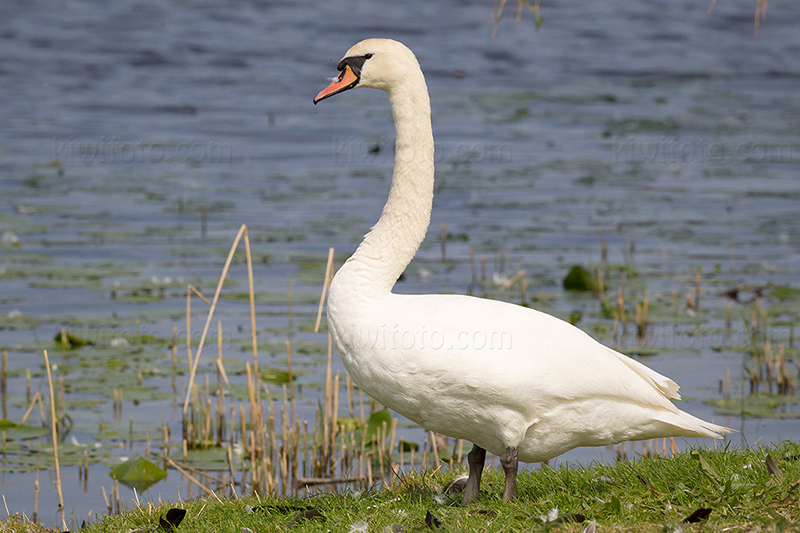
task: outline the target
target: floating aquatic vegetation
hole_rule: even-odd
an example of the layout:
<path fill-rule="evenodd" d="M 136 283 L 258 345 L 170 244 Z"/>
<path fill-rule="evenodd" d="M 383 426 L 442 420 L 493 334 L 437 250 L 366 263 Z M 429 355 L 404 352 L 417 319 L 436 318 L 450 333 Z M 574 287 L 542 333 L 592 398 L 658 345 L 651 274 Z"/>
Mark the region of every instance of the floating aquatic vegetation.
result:
<path fill-rule="evenodd" d="M 567 290 L 593 292 L 598 290 L 598 281 L 596 276 L 580 265 L 575 265 L 570 268 L 568 273 L 563 280 L 563 287 Z"/>
<path fill-rule="evenodd" d="M 38 427 L 22 424 L 18 424 L 8 420 L 0 419 L 0 432 L 2 432 L 4 440 L 13 441 L 26 440 L 43 437 L 48 434 L 49 429 L 44 427 Z"/>
<path fill-rule="evenodd" d="M 135 457 L 124 462 L 115 468 L 109 473 L 110 477 L 129 487 L 137 489 L 139 491 L 143 491 L 152 485 L 163 479 L 167 476 L 167 472 L 152 462 L 142 457 Z"/>
<path fill-rule="evenodd" d="M 715 406 L 715 412 L 720 415 L 739 416 L 745 416 L 759 418 L 791 419 L 800 418 L 800 396 L 791 396 L 761 392 L 748 395 L 744 398 L 735 398 L 716 400 L 708 400 L 704 403 Z"/>
<path fill-rule="evenodd" d="M 92 346 L 94 343 L 77 335 L 70 333 L 65 330 L 62 330 L 56 334 L 53 339 L 61 349 L 72 350 L 81 348 L 85 346 Z"/>

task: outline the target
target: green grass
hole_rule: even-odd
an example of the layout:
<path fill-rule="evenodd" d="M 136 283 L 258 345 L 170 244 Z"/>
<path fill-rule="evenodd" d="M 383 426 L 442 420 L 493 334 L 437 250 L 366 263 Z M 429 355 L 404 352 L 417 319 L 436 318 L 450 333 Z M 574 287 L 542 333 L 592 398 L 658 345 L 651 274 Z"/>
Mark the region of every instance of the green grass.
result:
<path fill-rule="evenodd" d="M 120 515 L 108 516 L 81 529 L 87 533 L 124 532 L 132 530 L 163 531 L 159 521 L 172 506 L 188 511 L 176 531 L 181 533 L 210 532 L 282 531 L 391 531 L 424 531 L 431 528 L 425 522 L 428 511 L 440 522 L 440 531 L 583 531 L 590 520 L 597 520 L 597 531 L 741 531 L 800 531 L 800 511 L 794 500 L 800 496 L 800 444 L 787 442 L 777 446 L 742 450 L 693 450 L 671 458 L 647 457 L 605 465 L 544 468 L 520 473 L 518 499 L 514 504 L 501 502 L 502 472 L 491 468 L 485 472 L 480 501 L 472 506 L 461 506 L 458 495 L 443 494 L 442 487 L 460 473 L 456 470 L 408 474 L 392 486 L 382 490 L 346 491 L 340 494 L 313 494 L 303 498 L 255 497 L 218 501 L 210 498 L 153 505 L 144 501 Z M 0 532 L 39 531 L 18 517 L 0 524 Z M 585 516 L 584 523 L 548 523 L 543 520 L 557 508 L 558 515 Z M 691 525 L 682 521 L 700 508 L 711 509 L 708 520 Z M 769 454 L 774 466 L 767 466 Z"/>

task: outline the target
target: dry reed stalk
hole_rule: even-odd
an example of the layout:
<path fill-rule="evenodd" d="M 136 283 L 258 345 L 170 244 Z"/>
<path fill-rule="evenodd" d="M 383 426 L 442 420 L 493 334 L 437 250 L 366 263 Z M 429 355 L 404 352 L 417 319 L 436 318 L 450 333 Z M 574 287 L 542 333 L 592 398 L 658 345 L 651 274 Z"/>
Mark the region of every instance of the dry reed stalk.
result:
<path fill-rule="evenodd" d="M 345 438 L 345 431 L 339 431 L 339 438 L 340 442 L 339 444 L 340 448 L 339 469 L 343 473 L 349 470 L 349 452 Z"/>
<path fill-rule="evenodd" d="M 222 501 L 216 494 L 195 478 L 174 461 L 170 458 L 167 458 L 169 465 L 178 471 L 190 481 L 207 494 L 215 498 L 218 502 L 222 503 Z"/>
<path fill-rule="evenodd" d="M 290 469 L 289 458 L 290 437 L 289 434 L 289 412 L 288 389 L 285 383 L 282 385 L 283 399 L 283 405 L 280 411 L 281 445 L 279 452 L 279 465 L 282 479 L 287 480 Z M 286 481 L 281 485 L 282 493 L 285 494 L 286 486 Z"/>
<path fill-rule="evenodd" d="M 429 430 L 429 437 L 431 445 L 431 451 L 434 457 L 435 461 L 435 465 L 438 469 L 441 465 L 441 461 L 439 455 L 438 442 L 437 435 Z"/>
<path fill-rule="evenodd" d="M 30 403 L 31 395 L 31 372 L 29 368 L 26 368 L 25 372 L 26 376 L 26 401 Z"/>
<path fill-rule="evenodd" d="M 229 432 L 229 445 L 232 447 L 234 443 L 236 428 L 235 415 L 236 411 L 232 400 L 230 408 L 230 414 L 229 423 L 230 427 Z"/>
<path fill-rule="evenodd" d="M 37 391 L 35 391 L 32 401 L 31 400 L 27 409 L 20 422 L 20 425 L 22 425 L 26 422 L 37 402 L 41 403 L 41 394 Z"/>
<path fill-rule="evenodd" d="M 262 470 L 264 473 L 264 489 L 265 493 L 274 493 L 275 489 L 275 482 L 272 475 L 272 471 L 271 462 L 270 458 L 265 455 L 262 456 L 261 465 Z"/>
<path fill-rule="evenodd" d="M 308 420 L 303 420 L 303 430 L 302 434 L 303 442 L 303 476 L 308 476 L 308 466 L 309 462 L 308 451 Z"/>
<path fill-rule="evenodd" d="M 365 461 L 367 461 L 366 442 L 366 437 L 367 431 L 363 431 L 360 445 L 359 468 L 359 477 L 365 477 Z"/>
<path fill-rule="evenodd" d="M 191 332 L 191 297 L 193 286 L 191 284 L 187 285 L 186 302 L 186 308 L 185 312 L 186 320 L 186 347 L 188 368 L 191 369 L 192 363 Z"/>
<path fill-rule="evenodd" d="M 113 510 L 104 486 L 101 486 L 101 490 L 108 510 L 108 515 L 113 514 Z"/>
<path fill-rule="evenodd" d="M 251 413 L 251 422 L 255 422 L 252 419 L 255 413 L 256 407 L 255 390 L 253 376 L 253 372 L 250 363 L 246 361 L 247 388 L 248 386 L 248 397 L 250 405 Z"/>
<path fill-rule="evenodd" d="M 53 443 L 53 450 L 55 465 L 56 481 L 56 485 L 59 502 L 59 508 L 61 512 L 62 529 L 67 531 L 67 527 L 64 515 L 64 502 L 61 481 L 59 461 L 58 450 L 57 417 L 51 371 L 48 354 L 47 350 L 43 350 L 43 353 L 46 366 L 49 390 L 50 394 L 51 428 Z"/>
<path fill-rule="evenodd" d="M 205 423 L 203 427 L 203 449 L 206 450 L 208 449 L 208 444 L 211 440 L 212 430 L 212 420 L 211 413 L 212 407 L 210 398 L 206 398 L 205 419 Z"/>
<path fill-rule="evenodd" d="M 164 443 L 163 444 L 163 453 L 164 459 L 169 455 L 169 449 L 170 445 L 169 438 L 169 425 L 165 424 L 163 418 L 163 413 L 162 415 L 162 425 L 163 439 Z M 164 465 L 163 469 L 166 470 L 166 458 L 164 461 Z"/>
<path fill-rule="evenodd" d="M 234 467 L 232 450 L 232 446 L 228 445 L 227 448 L 227 459 L 229 468 L 230 478 L 230 487 L 232 496 L 234 500 L 238 500 L 238 496 L 235 489 L 235 471 Z"/>
<path fill-rule="evenodd" d="M 34 491 L 35 489 L 34 499 L 33 518 L 33 522 L 38 522 L 38 507 L 40 487 L 39 477 L 39 473 L 38 456 L 37 457 L 37 464 L 35 476 Z"/>
<path fill-rule="evenodd" d="M 763 349 L 764 355 L 763 359 L 764 361 L 764 369 L 765 369 L 768 392 L 772 394 L 772 383 L 774 378 L 773 369 L 774 360 L 772 346 L 771 342 L 772 341 L 768 340 L 764 342 Z"/>
<path fill-rule="evenodd" d="M 354 410 L 354 384 L 349 374 L 346 374 L 346 388 L 348 403 L 349 411 L 349 415 L 352 419 L 355 417 Z"/>
<path fill-rule="evenodd" d="M 510 287 L 522 279 L 523 279 L 526 274 L 526 270 L 519 270 L 518 272 L 499 287 L 498 291 L 502 292 Z"/>
<path fill-rule="evenodd" d="M 292 361 L 291 344 L 289 340 L 285 341 L 287 360 L 287 373 L 291 404 L 291 416 L 290 421 L 293 426 L 296 420 L 295 401 L 295 394 L 293 382 Z"/>
<path fill-rule="evenodd" d="M 384 471 L 385 457 L 385 444 L 388 430 L 387 425 L 385 421 L 383 421 L 380 428 L 378 430 L 378 438 L 376 443 L 378 458 L 379 472 L 381 479 L 387 479 Z"/>
<path fill-rule="evenodd" d="M 340 382 L 340 376 L 338 372 L 334 379 L 333 392 L 333 406 L 331 416 L 331 450 L 333 450 L 335 446 L 335 438 L 338 431 L 338 414 Z"/>
<path fill-rule="evenodd" d="M 249 453 L 247 445 L 248 443 L 248 436 L 246 430 L 246 418 L 244 405 L 240 403 L 239 406 L 240 428 L 240 444 L 242 448 L 241 457 L 242 473 L 241 478 L 242 494 L 246 491 L 247 484 L 246 477 L 247 470 L 245 457 Z"/>
<path fill-rule="evenodd" d="M 190 370 L 192 366 L 191 332 L 191 293 L 195 294 L 208 305 L 211 305 L 208 301 L 193 285 L 189 284 L 187 288 L 186 317 L 186 343 L 188 367 Z"/>
<path fill-rule="evenodd" d="M 314 332 L 319 332 L 321 321 L 323 307 L 329 287 L 333 277 L 334 248 L 330 247 L 329 249 L 324 278 L 322 290 L 320 298 Z"/>
<path fill-rule="evenodd" d="M 726 367 L 726 379 L 725 384 L 726 384 L 723 396 L 725 400 L 729 400 L 731 397 L 731 376 L 730 367 Z"/>
<path fill-rule="evenodd" d="M 261 470 L 260 461 L 257 460 L 256 437 L 254 430 L 248 433 L 249 436 L 250 450 L 251 485 L 252 490 L 256 493 L 260 493 L 261 489 L 261 475 L 260 477 Z"/>
<path fill-rule="evenodd" d="M 300 477 L 295 482 L 296 488 L 301 489 L 311 486 L 328 485 L 363 482 L 368 479 L 364 477 L 349 477 L 351 478 L 343 477 L 339 478 L 323 477 Z"/>
<path fill-rule="evenodd" d="M 253 354 L 253 367 L 255 375 L 259 377 L 258 352 L 257 333 L 255 309 L 254 282 L 251 251 L 247 226 L 243 224 L 241 231 L 243 230 L 244 234 L 245 250 L 247 266 L 250 313 L 251 331 L 251 338 Z M 256 390 L 256 397 L 260 402 L 260 393 L 258 387 Z"/>
<path fill-rule="evenodd" d="M 266 431 L 264 444 L 269 443 L 270 445 L 269 458 L 277 451 L 276 436 L 274 429 L 275 418 L 275 405 L 272 394 L 265 383 L 261 382 L 267 397 L 269 411 L 269 415 L 267 418 L 268 424 L 259 431 Z M 260 403 L 259 408 L 260 417 L 263 421 L 263 410 Z M 271 460 L 270 465 L 273 464 Z"/>
<path fill-rule="evenodd" d="M 679 312 L 678 298 L 678 294 L 677 290 L 673 289 L 671 292 L 672 301 L 673 305 L 673 317 L 677 319 Z"/>
<path fill-rule="evenodd" d="M 758 39 L 758 32 L 761 20 L 766 20 L 767 5 L 768 1 L 767 0 L 757 0 L 757 4 L 754 17 L 755 18 L 754 25 L 754 40 Z"/>
<path fill-rule="evenodd" d="M 298 475 L 300 458 L 299 451 L 301 430 L 299 421 L 297 420 L 291 430 L 291 442 L 292 446 L 291 453 L 291 473 L 292 479 L 297 479 Z M 296 496 L 296 491 L 294 493 Z"/>
<path fill-rule="evenodd" d="M 392 451 L 394 448 L 398 421 L 397 418 L 392 418 L 391 423 L 389 436 L 389 440 L 387 450 L 388 459 L 391 463 L 392 459 Z"/>
<path fill-rule="evenodd" d="M 217 386 L 216 390 L 217 400 L 216 406 L 217 436 L 217 445 L 221 446 L 224 436 L 224 427 L 225 423 L 224 419 L 225 413 L 225 403 L 224 394 L 222 386 L 222 374 L 223 370 L 222 359 L 222 330 L 221 321 L 218 321 L 218 357 L 216 362 L 217 364 Z"/>
<path fill-rule="evenodd" d="M 217 285 L 201 336 L 200 341 L 191 366 L 188 389 L 183 408 L 183 414 L 187 411 L 190 399 L 190 392 L 194 383 L 197 368 L 208 331 L 221 291 L 224 282 L 235 251 L 243 234 L 246 234 L 247 229 L 246 225 L 242 225 L 231 247 Z M 251 306 L 252 320 L 254 323 L 254 301 L 252 298 L 252 278 L 251 281 Z M 255 328 L 253 328 L 254 349 L 255 351 Z M 251 264 L 248 253 L 248 267 L 251 268 Z M 190 351 L 190 341 L 187 340 L 187 347 Z M 187 321 L 189 308 L 187 302 Z M 187 329 L 187 337 L 189 337 L 190 330 Z M 249 242 L 246 236 L 245 241 Z M 245 246 L 249 249 L 249 244 Z"/>

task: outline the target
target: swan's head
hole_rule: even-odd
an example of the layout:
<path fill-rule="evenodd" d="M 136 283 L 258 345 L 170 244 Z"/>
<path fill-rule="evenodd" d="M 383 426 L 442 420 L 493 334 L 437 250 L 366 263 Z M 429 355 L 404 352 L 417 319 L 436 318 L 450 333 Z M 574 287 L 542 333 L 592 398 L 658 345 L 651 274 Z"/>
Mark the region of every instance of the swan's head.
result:
<path fill-rule="evenodd" d="M 352 88 L 361 87 L 380 89 L 388 92 L 394 87 L 400 84 L 410 76 L 421 74 L 418 62 L 411 50 L 401 43 L 390 39 L 366 39 L 351 47 L 337 66 L 339 74 L 328 87 L 321 91 L 314 99 L 314 104 L 324 99 Z"/>

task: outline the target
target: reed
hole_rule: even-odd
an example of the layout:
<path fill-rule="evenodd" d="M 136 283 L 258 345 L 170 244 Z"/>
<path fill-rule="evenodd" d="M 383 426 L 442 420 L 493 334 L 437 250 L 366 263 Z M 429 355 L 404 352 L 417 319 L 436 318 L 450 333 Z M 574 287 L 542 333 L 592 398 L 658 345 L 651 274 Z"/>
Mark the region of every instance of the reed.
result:
<path fill-rule="evenodd" d="M 314 331 L 315 333 L 319 332 L 319 329 L 321 321 L 323 308 L 327 293 L 328 290 L 333 277 L 334 247 L 329 248 L 325 271 L 323 285 L 318 308 Z"/>
<path fill-rule="evenodd" d="M 217 495 L 180 466 L 176 462 L 169 458 L 167 458 L 167 461 L 171 467 L 178 471 L 196 486 L 202 490 L 208 495 L 214 497 L 216 500 L 221 502 L 220 498 Z M 118 488 L 117 491 L 118 494 Z"/>
<path fill-rule="evenodd" d="M 248 251 L 248 262 L 249 276 L 251 276 L 251 261 L 249 253 L 249 241 L 246 236 L 247 229 L 246 225 L 242 225 L 234 240 L 226 260 L 215 291 L 201 336 L 200 341 L 191 366 L 186 398 L 184 404 L 183 409 L 184 415 L 188 409 L 192 387 L 194 383 L 197 368 L 208 331 L 221 291 L 224 282 L 234 254 L 243 235 L 245 235 L 246 247 L 246 251 Z M 252 283 L 252 278 L 250 277 L 251 308 L 252 308 L 251 316 L 254 323 L 254 301 Z M 191 353 L 191 347 L 188 333 L 190 330 L 187 323 L 187 348 Z M 253 326 L 253 334 L 254 354 L 257 346 L 255 330 Z M 187 302 L 187 322 L 189 319 L 190 309 Z"/>
<path fill-rule="evenodd" d="M 45 362 L 50 398 L 50 417 L 54 459 L 55 465 L 55 473 L 56 477 L 55 482 L 58 496 L 60 516 L 61 516 L 62 530 L 67 530 L 67 528 L 64 511 L 65 511 L 60 472 L 58 449 L 57 413 L 56 410 L 54 389 L 52 380 L 51 369 L 47 350 L 43 350 L 43 354 Z"/>

